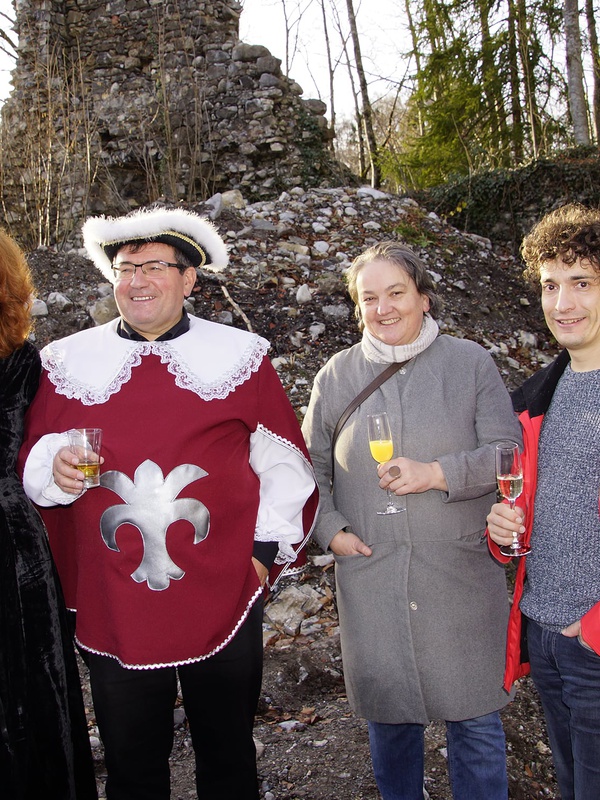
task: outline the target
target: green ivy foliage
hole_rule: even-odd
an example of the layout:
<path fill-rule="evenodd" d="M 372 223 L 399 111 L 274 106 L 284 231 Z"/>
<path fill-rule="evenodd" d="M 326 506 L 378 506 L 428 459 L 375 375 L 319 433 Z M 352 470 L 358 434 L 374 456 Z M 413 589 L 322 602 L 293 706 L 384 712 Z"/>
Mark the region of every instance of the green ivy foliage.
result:
<path fill-rule="evenodd" d="M 498 169 L 452 180 L 440 185 L 412 193 L 415 199 L 461 230 L 497 239 L 499 232 L 504 239 L 518 242 L 536 220 L 549 211 L 568 202 L 580 202 L 586 206 L 600 207 L 600 155 L 597 147 L 569 148 L 555 157 L 533 161 L 519 169 Z"/>

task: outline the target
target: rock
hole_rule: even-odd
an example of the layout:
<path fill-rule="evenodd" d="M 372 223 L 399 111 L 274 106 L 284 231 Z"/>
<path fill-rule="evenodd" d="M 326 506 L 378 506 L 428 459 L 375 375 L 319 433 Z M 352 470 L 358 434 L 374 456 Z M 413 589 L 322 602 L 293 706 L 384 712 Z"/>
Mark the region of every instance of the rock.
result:
<path fill-rule="evenodd" d="M 309 331 L 312 341 L 315 341 L 321 334 L 325 332 L 326 328 L 325 324 L 321 323 L 315 323 L 309 327 Z"/>
<path fill-rule="evenodd" d="M 301 731 L 305 730 L 306 726 L 302 723 L 297 720 L 288 720 L 286 721 L 282 721 L 278 724 L 283 730 L 287 732 L 294 731 Z"/>
<path fill-rule="evenodd" d="M 327 305 L 322 308 L 323 313 L 327 316 L 341 318 L 346 318 L 349 316 L 350 312 L 349 308 L 344 305 Z"/>
<path fill-rule="evenodd" d="M 229 209 L 234 208 L 239 210 L 244 209 L 246 204 L 242 194 L 239 190 L 235 189 L 229 191 L 223 192 L 221 196 L 222 206 L 225 209 Z"/>
<path fill-rule="evenodd" d="M 282 250 L 301 255 L 306 256 L 310 256 L 310 248 L 303 244 L 297 242 L 290 241 L 286 242 L 281 242 L 278 247 Z"/>
<path fill-rule="evenodd" d="M 377 189 L 371 188 L 373 187 L 364 186 L 357 189 L 357 196 L 361 198 L 365 198 L 365 197 L 378 200 L 382 200 L 389 199 L 391 195 Z"/>
<path fill-rule="evenodd" d="M 113 295 L 100 299 L 90 307 L 89 312 L 90 315 L 96 325 L 102 325 L 111 320 L 116 318 L 119 314 Z"/>
<path fill-rule="evenodd" d="M 310 560 L 315 566 L 322 567 L 327 566 L 330 564 L 334 563 L 334 556 L 331 552 L 327 554 L 314 556 L 310 556 Z"/>
<path fill-rule="evenodd" d="M 309 286 L 305 284 L 301 284 L 298 288 L 296 292 L 296 301 L 300 304 L 309 303 L 312 299 L 312 292 Z"/>
<path fill-rule="evenodd" d="M 43 317 L 47 316 L 49 312 L 47 304 L 43 301 L 37 298 L 35 298 L 32 303 L 31 310 L 31 316 L 35 318 L 36 317 Z"/>
<path fill-rule="evenodd" d="M 277 629 L 292 635 L 298 633 L 304 618 L 316 613 L 323 605 L 323 597 L 309 586 L 301 586 L 291 585 L 280 591 L 275 602 L 269 603 L 265 610 L 265 617 Z"/>
<path fill-rule="evenodd" d="M 531 348 L 537 348 L 538 338 L 535 333 L 530 332 L 528 331 L 522 330 L 518 332 L 519 343 L 524 347 Z"/>
<path fill-rule="evenodd" d="M 55 307 L 58 311 L 70 310 L 72 307 L 72 301 L 67 297 L 59 292 L 51 292 L 47 298 L 47 303 L 48 307 Z"/>
<path fill-rule="evenodd" d="M 175 708 L 173 713 L 174 721 L 174 727 L 182 726 L 185 722 L 186 718 L 185 710 L 183 706 Z"/>

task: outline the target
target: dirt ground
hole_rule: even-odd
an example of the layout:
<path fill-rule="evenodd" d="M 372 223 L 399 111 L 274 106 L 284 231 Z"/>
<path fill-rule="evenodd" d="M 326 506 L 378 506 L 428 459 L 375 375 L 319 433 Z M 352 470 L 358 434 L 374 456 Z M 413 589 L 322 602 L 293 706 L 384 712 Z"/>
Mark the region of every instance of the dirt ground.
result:
<path fill-rule="evenodd" d="M 265 649 L 263 686 L 255 727 L 261 795 L 265 800 L 381 800 L 371 769 L 366 722 L 353 714 L 348 704 L 343 682 L 336 608 L 334 600 L 324 607 L 316 630 L 297 636 L 277 635 Z M 530 679 L 523 678 L 515 699 L 502 713 L 506 735 L 510 800 L 534 800 L 559 797 L 539 699 Z M 431 800 L 452 800 L 446 765 L 445 724 L 434 721 L 426 730 L 426 766 L 425 785 Z M 193 751 L 187 723 L 180 712 L 172 756 L 172 800 L 196 798 Z M 333 590 L 333 569 L 312 566 L 298 579 L 314 586 L 328 585 Z M 101 745 L 97 744 L 94 750 L 100 797 L 104 797 L 105 772 Z M 95 720 L 83 667 L 83 676 L 91 733 L 95 733 Z"/>

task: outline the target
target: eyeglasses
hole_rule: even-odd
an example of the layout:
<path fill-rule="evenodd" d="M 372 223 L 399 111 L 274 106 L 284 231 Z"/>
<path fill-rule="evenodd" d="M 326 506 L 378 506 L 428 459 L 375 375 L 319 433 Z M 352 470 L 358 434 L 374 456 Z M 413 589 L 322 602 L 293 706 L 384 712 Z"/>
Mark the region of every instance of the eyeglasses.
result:
<path fill-rule="evenodd" d="M 157 260 L 153 260 L 137 264 L 125 261 L 111 267 L 117 281 L 132 280 L 135 274 L 136 269 L 140 268 L 144 275 L 155 278 L 159 278 L 166 274 L 169 268 L 184 268 L 184 265 L 177 263 L 173 263 Z"/>

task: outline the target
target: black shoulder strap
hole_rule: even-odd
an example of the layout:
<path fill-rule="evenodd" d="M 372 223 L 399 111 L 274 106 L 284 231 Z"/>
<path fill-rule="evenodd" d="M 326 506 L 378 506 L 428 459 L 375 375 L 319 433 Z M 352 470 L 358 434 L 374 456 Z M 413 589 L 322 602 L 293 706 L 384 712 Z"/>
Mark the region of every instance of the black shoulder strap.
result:
<path fill-rule="evenodd" d="M 356 408 L 360 405 L 381 385 L 396 372 L 408 363 L 408 360 L 403 362 L 395 362 L 391 364 L 384 370 L 355 397 L 340 416 L 336 425 L 332 436 L 331 451 L 331 485 L 333 485 L 333 480 L 335 464 L 335 446 L 340 433 L 349 418 Z"/>

